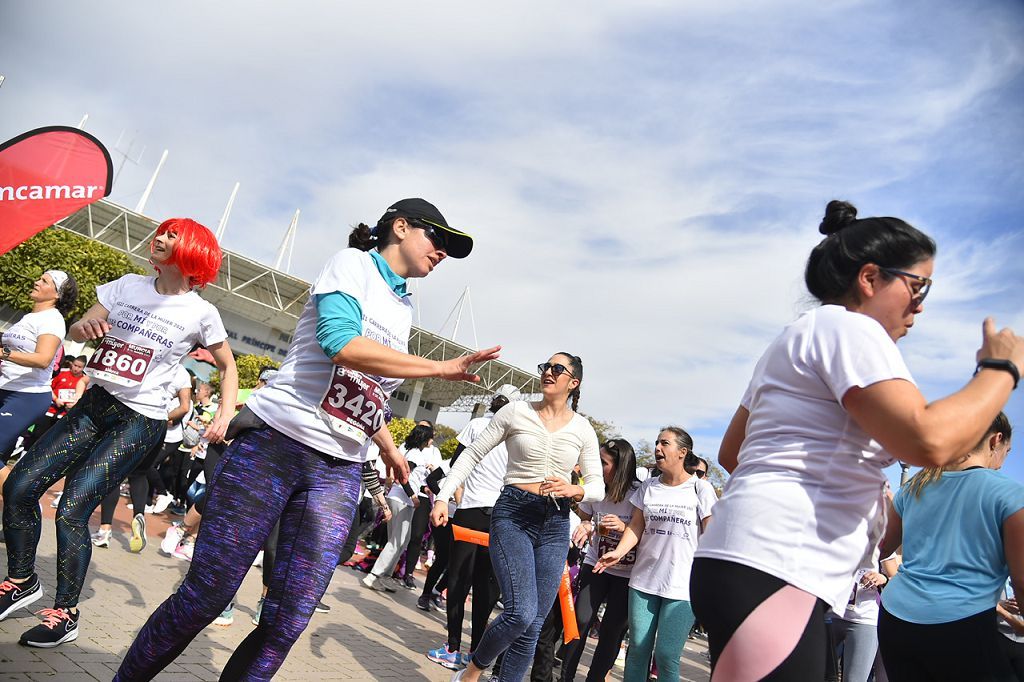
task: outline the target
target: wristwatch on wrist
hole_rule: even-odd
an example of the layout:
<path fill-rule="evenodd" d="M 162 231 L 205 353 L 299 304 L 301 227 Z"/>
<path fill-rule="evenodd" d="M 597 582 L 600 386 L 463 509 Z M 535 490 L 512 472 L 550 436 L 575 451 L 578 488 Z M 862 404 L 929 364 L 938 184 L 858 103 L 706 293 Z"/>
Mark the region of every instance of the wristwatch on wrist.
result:
<path fill-rule="evenodd" d="M 2 356 L 3 360 L 7 360 L 9 359 L 12 352 L 11 348 L 7 346 L 4 346 L 2 350 Z"/>
<path fill-rule="evenodd" d="M 975 373 L 976 374 L 983 369 L 997 369 L 1010 373 L 1014 380 L 1013 388 L 1016 389 L 1020 379 L 1020 372 L 1016 365 L 1011 360 L 1005 359 L 999 359 L 987 358 L 979 361 Z"/>

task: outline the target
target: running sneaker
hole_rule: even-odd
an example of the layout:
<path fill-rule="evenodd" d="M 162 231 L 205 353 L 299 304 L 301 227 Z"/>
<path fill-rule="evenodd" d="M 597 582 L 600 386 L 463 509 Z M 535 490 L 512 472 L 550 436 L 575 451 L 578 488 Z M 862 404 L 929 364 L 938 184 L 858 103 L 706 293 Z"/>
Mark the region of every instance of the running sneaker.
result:
<path fill-rule="evenodd" d="M 364 586 L 374 591 L 383 592 L 395 592 L 395 589 L 385 583 L 385 579 L 376 577 L 372 574 L 368 574 L 359 582 Z"/>
<path fill-rule="evenodd" d="M 174 501 L 174 497 L 167 493 L 158 495 L 153 505 L 153 513 L 163 513 L 170 505 Z"/>
<path fill-rule="evenodd" d="M 176 503 L 178 504 L 172 504 L 167 507 L 166 511 L 171 514 L 179 516 L 184 516 L 187 510 L 184 504 Z"/>
<path fill-rule="evenodd" d="M 406 588 L 411 590 L 417 587 L 414 577 L 410 574 L 406 574 L 402 580 L 402 586 Z"/>
<path fill-rule="evenodd" d="M 129 543 L 129 548 L 132 553 L 140 553 L 145 547 L 147 543 L 146 534 L 146 524 L 144 515 L 138 512 L 133 518 L 131 526 L 131 535 Z"/>
<path fill-rule="evenodd" d="M 108 529 L 107 530 L 99 529 L 91 537 L 92 544 L 97 547 L 105 548 L 109 548 L 112 534 L 112 531 Z"/>
<path fill-rule="evenodd" d="M 217 626 L 226 627 L 232 625 L 234 619 L 233 612 L 234 603 L 232 602 L 226 607 L 216 619 L 214 619 L 213 624 Z"/>
<path fill-rule="evenodd" d="M 33 574 L 29 579 L 21 583 L 14 583 L 7 577 L 0 585 L 0 620 L 4 619 L 17 608 L 28 607 L 43 596 L 42 587 L 37 575 Z"/>
<path fill-rule="evenodd" d="M 251 620 L 252 624 L 258 626 L 259 624 L 265 599 L 262 595 L 258 601 L 255 613 Z"/>
<path fill-rule="evenodd" d="M 193 556 L 195 539 L 188 535 L 184 535 L 172 553 L 172 555 L 176 558 L 182 559 L 187 561 L 191 561 Z"/>
<path fill-rule="evenodd" d="M 166 531 L 160 545 L 160 550 L 166 554 L 171 555 L 185 534 L 185 530 L 179 522 L 175 522 Z"/>
<path fill-rule="evenodd" d="M 22 645 L 43 648 L 53 648 L 63 643 L 76 640 L 79 632 L 78 625 L 80 613 L 71 613 L 69 609 L 59 608 L 40 610 L 37 615 L 43 618 L 43 622 L 24 633 L 19 640 Z"/>
<path fill-rule="evenodd" d="M 462 656 L 458 651 L 450 651 L 446 643 L 440 647 L 436 649 L 428 651 L 426 655 L 428 659 L 445 667 L 452 670 L 460 670 L 465 667 Z"/>
<path fill-rule="evenodd" d="M 328 613 L 331 611 L 331 607 L 325 604 L 321 601 L 319 601 L 315 608 L 315 612 L 320 613 Z"/>
<path fill-rule="evenodd" d="M 431 601 L 429 597 L 422 595 L 417 599 L 417 608 L 427 612 L 431 611 Z"/>
<path fill-rule="evenodd" d="M 145 514 L 153 514 L 154 512 L 154 505 L 150 504 L 146 504 L 148 505 L 145 505 L 144 510 Z"/>
<path fill-rule="evenodd" d="M 435 593 L 431 596 L 430 600 L 437 609 L 442 611 L 446 610 L 446 599 L 443 595 Z"/>
<path fill-rule="evenodd" d="M 461 663 L 465 668 L 470 663 L 473 653 L 472 652 L 464 654 L 459 653 Z"/>

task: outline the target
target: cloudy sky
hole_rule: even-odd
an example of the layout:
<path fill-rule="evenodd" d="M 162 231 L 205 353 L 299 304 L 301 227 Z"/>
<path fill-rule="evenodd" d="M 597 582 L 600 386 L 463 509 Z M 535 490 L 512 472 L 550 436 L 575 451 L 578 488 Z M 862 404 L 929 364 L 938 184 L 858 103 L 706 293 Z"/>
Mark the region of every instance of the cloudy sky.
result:
<path fill-rule="evenodd" d="M 342 247 L 351 224 L 376 220 L 387 205 L 404 196 L 424 196 L 478 239 L 471 259 L 447 262 L 418 288 L 420 324 L 436 331 L 468 285 L 480 344 L 502 343 L 506 361 L 530 368 L 556 350 L 574 351 L 585 359 L 584 411 L 617 424 L 626 437 L 652 439 L 661 424 L 680 423 L 693 432 L 699 451 L 713 455 L 760 352 L 781 327 L 811 305 L 802 283 L 802 267 L 828 199 L 850 199 L 864 215 L 898 215 L 937 238 L 940 251 L 926 313 L 900 346 L 927 397 L 936 399 L 959 388 L 971 375 L 984 315 L 1023 330 L 1024 6 L 1017 2 L 769 2 L 695 1 L 450 3 L 173 3 L 56 3 L 6 3 L 1 10 L 0 140 L 41 125 L 76 123 L 88 113 L 87 128 L 112 150 L 118 175 L 112 199 L 134 208 L 164 148 L 171 152 L 145 212 L 156 218 L 187 214 L 215 227 L 236 180 L 242 184 L 224 239 L 225 246 L 270 264 L 295 209 L 302 210 L 292 272 L 309 279 L 320 269 L 328 243 Z M 1017 395 L 1007 411 L 1024 433 L 1024 399 Z M 1024 481 L 1024 453 L 1007 466 L 1010 474 Z M 473 345 L 465 321 L 457 340 Z"/>

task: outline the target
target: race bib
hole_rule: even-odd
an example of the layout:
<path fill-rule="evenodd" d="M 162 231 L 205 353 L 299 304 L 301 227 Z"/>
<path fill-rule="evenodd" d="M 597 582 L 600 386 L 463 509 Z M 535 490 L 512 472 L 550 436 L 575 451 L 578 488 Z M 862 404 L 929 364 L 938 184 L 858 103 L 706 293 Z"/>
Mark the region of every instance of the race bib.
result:
<path fill-rule="evenodd" d="M 70 389 L 58 389 L 57 396 L 59 400 L 65 403 L 72 401 L 75 397 L 76 392 L 74 388 Z"/>
<path fill-rule="evenodd" d="M 353 441 L 361 445 L 384 425 L 387 396 L 377 382 L 362 374 L 336 364 L 332 373 L 331 380 L 317 411 L 333 433 Z"/>
<path fill-rule="evenodd" d="M 94 378 L 103 380 L 126 387 L 138 386 L 145 376 L 154 356 L 154 351 L 147 347 L 131 343 L 109 336 L 105 336 L 85 367 L 85 373 Z"/>
<path fill-rule="evenodd" d="M 603 556 L 617 547 L 621 538 L 621 534 L 617 532 L 606 533 L 598 535 L 598 557 Z M 619 561 L 618 565 L 623 566 L 629 566 L 634 564 L 636 559 L 636 546 Z"/>

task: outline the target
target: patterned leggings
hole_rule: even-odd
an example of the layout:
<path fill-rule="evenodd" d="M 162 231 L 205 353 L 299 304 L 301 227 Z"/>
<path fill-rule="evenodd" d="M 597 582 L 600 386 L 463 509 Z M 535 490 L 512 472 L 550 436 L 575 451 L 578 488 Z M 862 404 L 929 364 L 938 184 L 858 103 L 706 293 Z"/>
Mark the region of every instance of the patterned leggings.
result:
<path fill-rule="evenodd" d="M 355 515 L 359 499 L 361 463 L 327 457 L 267 426 L 243 432 L 227 449 L 210 483 L 207 503 L 189 572 L 178 590 L 154 612 L 138 634 L 114 678 L 123 682 L 151 679 L 179 655 L 202 629 L 210 623 L 231 601 L 274 524 L 280 520 L 277 555 L 258 627 L 239 645 L 223 671 L 220 680 L 271 680 L 305 627 L 328 586 Z"/>
<path fill-rule="evenodd" d="M 58 557 L 55 608 L 76 607 L 90 562 L 92 549 L 88 524 L 91 514 L 111 489 L 116 487 L 155 444 L 164 439 L 166 421 L 149 418 L 124 405 L 100 386 L 93 386 L 71 410 L 39 439 L 14 467 L 3 488 L 3 530 L 7 545 L 9 577 L 28 578 L 34 572 L 36 553 L 41 531 L 41 518 L 38 502 L 45 491 L 61 478 L 66 478 L 56 517 Z"/>

